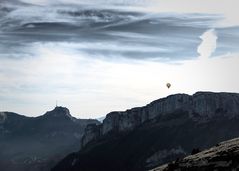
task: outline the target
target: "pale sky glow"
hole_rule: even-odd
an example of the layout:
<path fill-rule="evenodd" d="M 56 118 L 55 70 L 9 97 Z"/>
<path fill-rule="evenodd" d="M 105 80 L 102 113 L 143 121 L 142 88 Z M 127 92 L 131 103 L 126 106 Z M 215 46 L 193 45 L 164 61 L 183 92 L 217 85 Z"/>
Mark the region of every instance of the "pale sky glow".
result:
<path fill-rule="evenodd" d="M 238 12 L 239 0 L 152 0 L 148 1 L 142 0 L 122 1 L 124 4 L 139 5 L 141 9 L 143 4 L 147 5 L 146 11 L 163 13 L 167 11 L 166 15 L 152 22 L 142 19 L 142 24 L 137 25 L 137 17 L 129 15 L 129 23 L 119 25 L 120 30 L 115 26 L 107 25 L 106 30 L 97 27 L 92 29 L 92 35 L 80 32 L 74 35 L 74 30 L 81 30 L 82 28 L 58 25 L 63 28 L 58 34 L 56 26 L 49 25 L 49 32 L 46 32 L 41 24 L 45 22 L 60 23 L 68 22 L 75 26 L 78 21 L 84 25 L 88 18 L 82 20 L 68 16 L 64 18 L 54 12 L 40 18 L 46 8 L 33 12 L 40 7 L 21 8 L 9 14 L 6 20 L 0 18 L 0 24 L 3 23 L 10 28 L 17 22 L 21 25 L 31 23 L 30 34 L 24 33 L 25 35 L 19 34 L 17 38 L 9 36 L 0 30 L 0 60 L 0 111 L 11 111 L 30 116 L 38 116 L 49 110 L 53 109 L 57 100 L 59 105 L 68 107 L 74 116 L 82 118 L 97 118 L 103 116 L 112 111 L 125 110 L 129 108 L 145 105 L 154 100 L 176 93 L 185 93 L 192 94 L 198 91 L 233 92 L 239 92 L 239 80 L 236 75 L 239 71 L 239 51 L 236 51 L 239 38 L 239 21 Z M 188 15 L 175 17 L 175 13 L 186 13 L 219 14 L 226 18 L 207 26 L 200 20 L 208 16 Z M 30 2 L 48 6 L 50 1 L 46 0 L 24 0 L 24 2 Z M 14 42 L 12 47 L 4 47 L 8 40 Z M 169 82 L 173 85 L 169 90 L 165 85 Z M 14 19 L 12 25 L 8 24 L 7 19 Z M 98 22 L 101 18 L 94 17 L 94 20 Z M 66 0 L 60 0 L 56 2 L 66 3 Z M 108 0 L 106 4 L 110 4 L 114 1 Z M 35 25 L 36 21 L 40 23 L 39 27 Z M 19 47 L 25 53 L 19 53 Z M 16 34 L 21 33 L 21 29 L 16 31 Z M 171 49 L 174 56 L 170 58 Z M 184 53 L 192 55 L 183 57 Z M 169 17 L 172 12 L 173 20 Z M 168 24 L 171 20 L 176 23 Z M 96 2 L 93 0 L 88 0 L 87 2 Z M 68 32 L 70 38 L 66 40 Z M 36 34 L 40 36 L 35 40 Z M 183 47 L 178 47 L 178 42 Z M 110 16 L 106 23 L 110 22 Z M 66 33 L 64 29 L 69 27 Z M 106 40 L 103 42 L 100 36 Z M 155 54 L 161 54 L 154 58 Z M 186 53 L 188 50 L 193 53 Z M 142 30 L 137 28 L 142 26 Z M 8 53 L 8 48 L 12 53 Z M 44 34 L 48 35 L 45 39 Z M 150 30 L 145 32 L 144 29 Z M 76 3 L 75 0 L 70 1 Z M 117 15 L 116 20 L 119 20 Z"/>
<path fill-rule="evenodd" d="M 53 107 L 56 99 L 59 101 L 59 105 L 67 106 L 71 109 L 72 113 L 84 118 L 104 115 L 112 110 L 124 110 L 131 107 L 142 105 L 161 97 L 176 93 L 187 93 L 192 94 L 198 91 L 224 91 L 239 92 L 239 81 L 233 77 L 238 71 L 239 60 L 238 55 L 228 55 L 218 58 L 184 61 L 179 64 L 170 64 L 150 62 L 125 63 L 123 62 L 109 62 L 98 60 L 88 60 L 84 57 L 75 56 L 63 48 L 64 45 L 58 45 L 54 48 L 51 44 L 37 46 L 36 53 L 45 54 L 38 58 L 33 58 L 29 60 L 19 60 L 15 61 L 8 60 L 1 62 L 1 69 L 6 69 L 10 66 L 15 69 L 11 72 L 19 73 L 19 77 L 14 77 L 14 79 L 10 79 L 12 73 L 1 78 L 1 82 L 7 85 L 16 85 L 14 89 L 19 91 L 17 99 L 24 103 L 29 103 L 29 106 L 39 104 L 33 109 L 21 108 L 22 104 L 13 104 L 7 108 L 14 108 L 18 111 L 26 111 L 37 115 Z M 21 92 L 21 88 L 25 85 L 30 86 L 29 92 Z M 172 83 L 172 87 L 168 90 L 165 85 L 168 82 Z M 6 97 L 11 98 L 11 91 Z M 16 86 L 20 81 L 22 86 Z"/>

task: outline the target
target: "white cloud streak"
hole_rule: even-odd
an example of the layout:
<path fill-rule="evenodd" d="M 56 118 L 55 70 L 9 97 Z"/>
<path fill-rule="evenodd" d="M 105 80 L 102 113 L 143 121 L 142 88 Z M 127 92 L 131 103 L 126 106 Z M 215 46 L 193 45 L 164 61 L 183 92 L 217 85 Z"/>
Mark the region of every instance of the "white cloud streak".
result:
<path fill-rule="evenodd" d="M 201 13 L 216 14 L 220 14 L 225 17 L 224 20 L 216 24 L 216 26 L 224 27 L 228 26 L 232 26 L 239 25 L 239 21 L 238 12 L 239 1 L 237 0 L 208 0 L 204 1 L 200 0 L 179 0 L 181 1 L 175 0 L 152 0 L 151 3 L 152 4 L 150 8 L 151 11 L 162 12 L 168 12 L 189 13 Z"/>

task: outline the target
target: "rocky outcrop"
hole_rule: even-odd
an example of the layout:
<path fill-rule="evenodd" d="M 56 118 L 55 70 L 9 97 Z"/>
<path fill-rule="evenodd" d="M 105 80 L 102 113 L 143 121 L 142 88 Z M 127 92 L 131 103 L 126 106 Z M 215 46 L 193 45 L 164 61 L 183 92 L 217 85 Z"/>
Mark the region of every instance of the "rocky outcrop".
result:
<path fill-rule="evenodd" d="M 185 170 L 190 171 L 209 171 L 224 170 L 231 171 L 235 170 L 235 171 L 239 169 L 239 138 L 238 138 L 220 143 L 213 147 L 207 150 L 198 153 L 193 155 L 190 155 L 182 159 L 177 159 L 179 160 L 170 163 L 151 170 L 152 171 L 176 171 L 174 170 L 181 171 Z"/>
<path fill-rule="evenodd" d="M 96 139 L 101 136 L 103 136 L 111 132 L 122 132 L 129 131 L 133 130 L 140 125 L 148 121 L 156 118 L 162 116 L 169 115 L 176 112 L 187 113 L 190 118 L 198 122 L 206 122 L 212 118 L 219 117 L 224 117 L 231 118 L 239 116 L 239 94 L 233 93 L 222 93 L 202 92 L 198 92 L 192 96 L 185 94 L 178 94 L 169 96 L 155 101 L 143 107 L 134 108 L 123 112 L 112 112 L 108 114 L 104 120 L 102 125 L 92 127 L 88 127 L 82 140 L 83 147 L 91 141 Z"/>
<path fill-rule="evenodd" d="M 65 107 L 57 106 L 54 108 L 54 110 L 46 112 L 45 116 L 50 116 L 51 115 L 55 117 L 60 117 L 65 116 L 71 118 L 73 118 L 70 113 L 69 109 Z"/>

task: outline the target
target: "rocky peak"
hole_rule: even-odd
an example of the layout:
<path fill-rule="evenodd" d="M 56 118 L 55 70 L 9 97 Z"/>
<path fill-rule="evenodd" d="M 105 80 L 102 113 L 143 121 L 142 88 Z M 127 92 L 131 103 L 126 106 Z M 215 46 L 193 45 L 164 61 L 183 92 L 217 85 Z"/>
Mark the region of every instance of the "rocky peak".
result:
<path fill-rule="evenodd" d="M 44 115 L 46 116 L 57 117 L 55 118 L 60 117 L 64 117 L 73 118 L 70 113 L 69 109 L 65 107 L 57 106 L 51 111 L 49 111 Z"/>

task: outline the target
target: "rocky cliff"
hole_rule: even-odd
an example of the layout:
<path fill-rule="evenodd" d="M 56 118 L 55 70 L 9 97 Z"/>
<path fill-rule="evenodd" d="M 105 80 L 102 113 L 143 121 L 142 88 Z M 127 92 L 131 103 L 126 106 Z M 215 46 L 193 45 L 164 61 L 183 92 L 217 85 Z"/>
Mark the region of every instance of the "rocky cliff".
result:
<path fill-rule="evenodd" d="M 206 122 L 211 119 L 217 117 L 223 117 L 232 118 L 239 115 L 239 94 L 231 93 L 222 93 L 202 92 L 198 92 L 192 96 L 185 94 L 178 94 L 169 96 L 155 101 L 143 107 L 134 108 L 123 112 L 112 112 L 107 115 L 103 122 L 103 124 L 98 126 L 94 125 L 89 125 L 86 130 L 84 136 L 82 140 L 82 145 L 84 146 L 93 140 L 94 140 L 111 132 L 121 132 L 134 130 L 135 128 L 144 123 L 157 117 L 165 115 L 169 115 L 178 111 L 182 113 L 188 113 L 189 117 L 194 120 L 198 122 Z"/>

